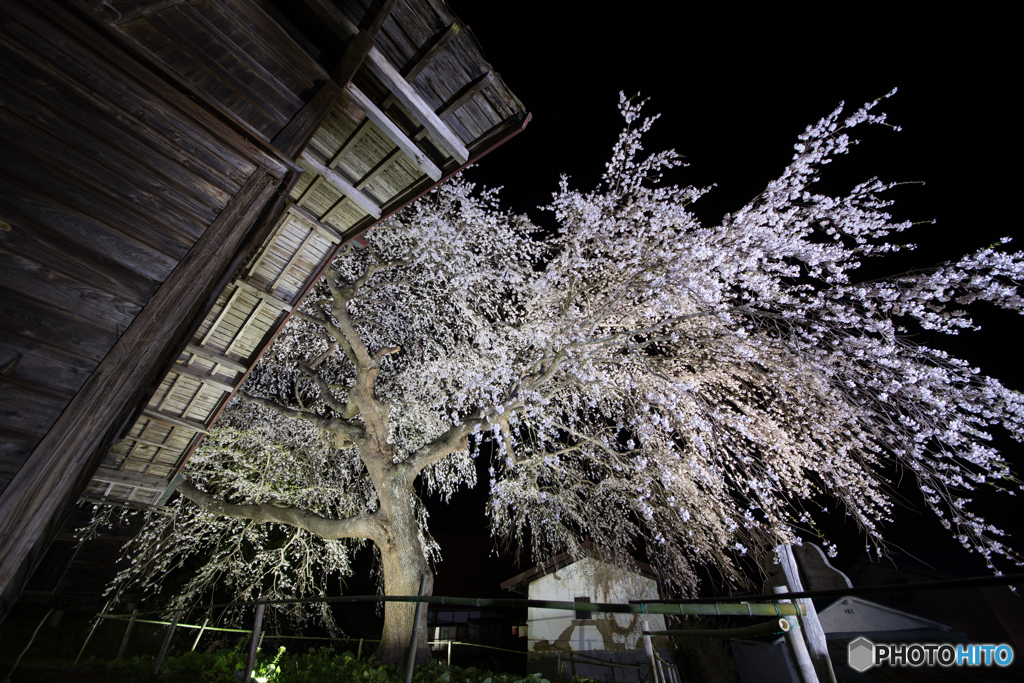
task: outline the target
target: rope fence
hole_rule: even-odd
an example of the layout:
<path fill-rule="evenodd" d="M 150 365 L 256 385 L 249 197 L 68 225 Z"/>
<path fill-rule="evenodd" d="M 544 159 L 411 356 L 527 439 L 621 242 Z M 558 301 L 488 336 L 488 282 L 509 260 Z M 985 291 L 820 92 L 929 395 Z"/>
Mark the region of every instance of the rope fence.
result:
<path fill-rule="evenodd" d="M 669 683 L 678 677 L 671 664 L 662 660 L 651 645 L 651 636 L 734 637 L 733 632 L 748 634 L 779 634 L 787 631 L 779 617 L 807 616 L 806 605 L 793 602 L 781 602 L 795 599 L 836 598 L 851 596 L 1003 586 L 1024 583 L 1024 573 L 901 585 L 898 590 L 892 586 L 876 586 L 835 590 L 789 592 L 760 595 L 676 600 L 636 600 L 625 603 L 602 603 L 520 599 L 462 598 L 443 596 L 384 596 L 380 595 L 342 596 L 280 600 L 264 600 L 210 604 L 202 609 L 255 607 L 257 615 L 253 630 L 208 626 L 209 618 L 201 625 L 179 623 L 183 608 L 176 609 L 172 621 L 138 618 L 145 616 L 166 614 L 168 610 L 136 611 L 129 615 L 106 614 L 107 606 L 98 614 L 79 655 L 84 651 L 97 625 L 103 619 L 130 621 L 117 659 L 121 659 L 135 623 L 146 623 L 170 627 L 153 671 L 158 671 L 176 628 L 201 629 L 192 649 L 205 631 L 251 634 L 253 641 L 249 665 L 250 671 L 258 643 L 264 638 L 344 641 L 355 642 L 354 638 L 276 635 L 267 637 L 259 633 L 265 606 L 316 603 L 366 603 L 399 602 L 416 603 L 418 611 L 425 604 L 487 608 L 534 608 L 570 611 L 642 615 L 641 627 L 650 681 Z M 647 615 L 763 616 L 776 617 L 771 621 L 742 629 L 692 631 L 650 631 L 647 627 Z M 427 642 L 432 645 L 447 645 L 449 665 L 452 646 L 457 645 L 517 653 L 523 651 L 444 638 Z M 602 665 L 644 669 L 640 666 L 610 662 L 571 651 L 555 651 L 561 668 L 561 655 Z M 410 651 L 417 640 L 420 619 L 416 619 Z M 358 638 L 360 657 L 363 643 L 381 641 Z M 411 677 L 412 667 L 408 666 L 406 675 Z"/>
<path fill-rule="evenodd" d="M 148 619 L 142 617 L 166 614 L 168 610 L 136 611 L 131 614 L 109 614 L 104 611 L 96 615 L 96 623 L 102 620 L 129 621 L 117 660 L 121 659 L 135 623 L 143 623 L 168 627 L 168 632 L 154 666 L 154 674 L 159 671 L 174 632 L 178 628 L 200 630 L 192 646 L 194 651 L 204 631 L 247 634 L 252 637 L 250 661 L 247 670 L 251 670 L 258 645 L 264 640 L 318 640 L 359 642 L 359 653 L 356 657 L 361 657 L 363 643 L 379 643 L 379 639 L 314 636 L 270 635 L 260 633 L 264 606 L 316 603 L 366 603 L 399 602 L 485 608 L 539 608 L 574 612 L 578 610 L 602 613 L 619 613 L 643 615 L 641 632 L 648 661 L 647 666 L 611 661 L 572 651 L 551 650 L 549 656 L 555 656 L 560 673 L 563 657 L 574 669 L 576 662 L 615 668 L 648 670 L 650 682 L 671 683 L 679 679 L 674 664 L 663 659 L 651 646 L 651 637 L 669 633 L 647 631 L 646 616 L 651 614 L 672 615 L 726 615 L 749 616 L 792 616 L 803 613 L 800 605 L 789 603 L 722 603 L 687 605 L 664 605 L 644 602 L 634 603 L 600 603 L 518 599 L 457 598 L 445 596 L 334 596 L 318 598 L 253 601 L 205 605 L 202 610 L 209 612 L 216 608 L 234 608 L 257 607 L 257 618 L 252 630 L 208 625 L 209 616 L 204 624 L 187 624 L 180 621 L 183 609 L 176 609 L 172 620 Z M 519 650 L 452 639 L 428 640 L 428 646 L 448 646 L 447 659 L 450 667 L 453 646 L 470 647 L 516 654 L 527 654 Z M 95 629 L 95 624 L 82 647 L 84 651 Z"/>

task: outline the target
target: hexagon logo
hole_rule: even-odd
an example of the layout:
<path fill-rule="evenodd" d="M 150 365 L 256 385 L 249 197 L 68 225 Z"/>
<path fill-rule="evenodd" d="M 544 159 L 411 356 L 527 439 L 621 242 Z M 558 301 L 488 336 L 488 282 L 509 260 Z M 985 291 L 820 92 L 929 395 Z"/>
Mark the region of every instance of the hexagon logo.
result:
<path fill-rule="evenodd" d="M 849 664 L 856 672 L 863 672 L 872 667 L 874 663 L 874 643 L 862 637 L 859 637 L 849 643 L 848 650 L 848 658 Z"/>

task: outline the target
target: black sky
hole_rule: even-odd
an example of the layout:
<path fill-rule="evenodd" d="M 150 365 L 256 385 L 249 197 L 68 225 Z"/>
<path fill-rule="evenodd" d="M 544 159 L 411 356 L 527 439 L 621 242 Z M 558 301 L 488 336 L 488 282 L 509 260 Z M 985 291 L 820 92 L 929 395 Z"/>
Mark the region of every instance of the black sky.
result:
<path fill-rule="evenodd" d="M 880 128 L 864 130 L 853 153 L 830 167 L 825 188 L 841 191 L 876 174 L 884 180 L 927 182 L 893 190 L 895 217 L 937 222 L 916 228 L 906 239 L 920 246 L 911 263 L 925 266 L 956 257 L 1009 235 L 1024 249 L 1024 234 L 1016 210 L 1019 199 L 1021 135 L 1013 102 L 1020 79 L 1014 24 L 1005 16 L 972 8 L 943 13 L 932 6 L 918 14 L 866 13 L 860 6 L 798 13 L 766 4 L 756 10 L 733 5 L 712 9 L 692 3 L 633 3 L 603 6 L 560 1 L 506 3 L 450 0 L 451 9 L 473 30 L 490 62 L 534 117 L 525 131 L 488 156 L 468 177 L 489 186 L 503 185 L 506 205 L 550 227 L 554 217 L 535 208 L 549 200 L 562 172 L 571 176 L 571 186 L 586 190 L 595 187 L 622 124 L 616 108 L 619 90 L 650 98 L 646 111 L 663 115 L 646 141 L 649 152 L 674 146 L 691 165 L 671 179 L 672 183 L 718 186 L 695 206 L 695 212 L 708 223 L 741 206 L 776 176 L 790 159 L 797 135 L 844 100 L 854 108 L 897 87 L 900 92 L 882 105 L 902 133 Z M 1024 325 L 1018 315 L 980 310 L 983 332 L 943 341 L 943 346 L 1019 390 L 1024 389 L 1019 347 Z M 904 546 L 946 543 L 946 534 L 929 513 L 900 512 L 891 537 Z M 1020 528 L 1020 497 L 982 502 L 994 521 Z M 835 533 L 849 544 L 841 554 L 851 562 L 864 546 L 849 529 Z M 452 522 L 460 530 L 483 534 L 483 519 L 474 527 L 462 513 Z M 1018 472 L 1024 470 L 1020 444 L 1011 444 L 1009 455 Z M 481 504 L 482 486 L 457 506 Z M 439 531 L 449 525 L 444 510 L 433 513 Z M 897 273 L 907 264 L 892 264 Z"/>

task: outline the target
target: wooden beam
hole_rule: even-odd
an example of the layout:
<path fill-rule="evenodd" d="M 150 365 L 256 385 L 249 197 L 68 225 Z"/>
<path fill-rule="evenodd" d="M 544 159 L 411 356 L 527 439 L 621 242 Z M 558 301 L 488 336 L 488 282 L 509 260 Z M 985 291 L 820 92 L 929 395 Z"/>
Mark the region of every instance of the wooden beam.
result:
<path fill-rule="evenodd" d="M 493 81 L 494 77 L 493 72 L 489 71 L 479 77 L 462 89 L 461 93 L 445 104 L 441 109 L 436 112 L 439 118 L 443 120 L 470 101 L 474 97 L 486 86 Z"/>
<path fill-rule="evenodd" d="M 240 278 L 234 281 L 234 285 L 243 289 L 247 292 L 262 299 L 267 302 L 273 304 L 282 310 L 287 311 L 291 311 L 295 305 L 283 300 L 243 279 Z"/>
<path fill-rule="evenodd" d="M 95 481 L 117 484 L 124 484 L 143 489 L 158 491 L 164 490 L 169 482 L 163 478 L 130 471 L 125 471 L 101 466 L 91 478 Z"/>
<path fill-rule="evenodd" d="M 332 80 L 339 85 L 346 85 L 350 82 L 365 60 L 366 56 L 374 46 L 374 37 L 361 30 L 356 36 L 351 39 L 338 65 L 332 73 Z"/>
<path fill-rule="evenodd" d="M 378 32 L 398 1 L 396 0 L 384 0 L 380 8 L 370 24 L 366 27 L 365 31 L 373 36 Z"/>
<path fill-rule="evenodd" d="M 370 130 L 370 119 L 364 117 L 359 123 L 356 129 L 350 137 L 342 146 L 337 153 L 333 156 L 327 166 L 333 168 L 343 160 L 345 156 L 352 151 L 355 146 Z"/>
<path fill-rule="evenodd" d="M 342 235 L 332 226 L 317 219 L 313 214 L 303 207 L 296 204 L 288 208 L 289 213 L 297 219 L 304 222 L 309 226 L 317 230 L 325 239 L 339 245 L 343 240 Z"/>
<path fill-rule="evenodd" d="M 322 85 L 313 98 L 300 109 L 288 124 L 277 133 L 270 143 L 289 159 L 296 159 L 329 114 L 341 93 L 341 89 L 331 80 Z"/>
<path fill-rule="evenodd" d="M 207 425 L 198 421 L 171 415 L 158 411 L 146 408 L 141 413 L 144 417 L 166 424 L 187 429 L 204 434 L 208 434 Z"/>
<path fill-rule="evenodd" d="M 397 0 L 385 0 L 380 10 L 366 29 L 360 30 L 352 36 L 340 61 L 332 75 L 332 79 L 340 86 L 344 86 L 350 82 L 364 61 L 366 56 L 374 46 L 375 37 L 395 4 Z M 313 7 L 315 13 L 327 15 L 330 23 L 342 28 L 342 32 L 347 33 L 353 28 L 351 24 L 336 7 L 328 7 L 329 3 L 315 0 L 306 3 Z"/>
<path fill-rule="evenodd" d="M 127 436 L 119 441 L 132 441 L 138 444 L 158 449 L 170 450 L 171 449 L 177 449 L 180 447 L 171 444 L 154 441 L 139 437 Z M 116 454 L 110 454 L 115 457 L 120 457 Z"/>
<path fill-rule="evenodd" d="M 315 236 L 319 236 L 317 228 L 313 226 L 306 226 L 303 223 L 303 227 L 307 227 L 309 231 L 288 261 L 283 267 L 277 276 L 270 284 L 271 291 L 276 288 L 281 279 L 285 277 L 294 264 L 299 260 L 303 252 Z M 304 277 L 298 278 L 300 284 Z"/>
<path fill-rule="evenodd" d="M 454 22 L 445 29 L 439 32 L 432 38 L 433 43 L 427 51 L 414 63 L 406 67 L 402 71 L 402 75 L 406 81 L 411 83 L 447 45 L 458 33 L 460 30 L 457 22 Z"/>
<path fill-rule="evenodd" d="M 236 387 L 232 385 L 218 380 L 206 374 L 200 370 L 180 363 L 175 363 L 170 369 L 170 371 L 193 378 L 208 386 L 215 388 L 227 393 L 233 393 Z"/>
<path fill-rule="evenodd" d="M 227 300 L 216 318 L 210 326 L 205 334 L 200 341 L 199 346 L 205 345 L 213 336 L 219 326 L 231 311 L 232 306 L 234 305 L 237 299 L 241 294 L 240 290 L 236 289 Z"/>
<path fill-rule="evenodd" d="M 243 373 L 248 372 L 249 367 L 243 363 L 233 360 L 204 347 L 190 343 L 186 347 L 186 352 L 222 366 L 239 373 Z"/>
<path fill-rule="evenodd" d="M 433 110 L 391 64 L 379 50 L 373 48 L 369 52 L 365 61 L 366 65 L 430 133 L 461 165 L 467 162 L 469 157 L 469 152 L 459 137 L 445 124 L 438 117 Z"/>
<path fill-rule="evenodd" d="M 377 163 L 369 173 L 359 180 L 355 187 L 361 190 L 368 185 L 379 175 L 392 164 L 397 156 L 402 153 L 401 149 L 396 147 Z M 437 180 L 440 178 L 431 178 Z"/>
<path fill-rule="evenodd" d="M 268 303 L 265 299 L 260 298 L 257 304 L 248 315 L 243 323 L 237 331 L 225 351 L 225 353 L 231 352 L 237 344 L 243 340 L 248 330 L 255 322 L 258 318 L 262 310 Z M 259 354 L 255 355 L 258 359 Z"/>
<path fill-rule="evenodd" d="M 353 200 L 362 210 L 376 218 L 381 218 L 381 207 L 364 193 L 356 189 L 353 184 L 344 178 L 336 171 L 327 167 L 307 149 L 302 153 L 301 157 L 312 169 L 343 194 Z"/>
<path fill-rule="evenodd" d="M 441 179 L 441 171 L 397 125 L 361 91 L 353 84 L 348 84 L 343 93 L 352 99 L 354 103 L 365 111 L 368 118 L 393 142 L 406 154 L 421 171 L 435 181 Z"/>
<path fill-rule="evenodd" d="M 431 45 L 420 58 L 404 67 L 401 72 L 404 79 L 411 83 L 450 42 L 460 30 L 456 21 L 434 35 L 431 39 Z M 384 112 L 397 100 L 392 92 L 381 103 L 380 107 Z"/>

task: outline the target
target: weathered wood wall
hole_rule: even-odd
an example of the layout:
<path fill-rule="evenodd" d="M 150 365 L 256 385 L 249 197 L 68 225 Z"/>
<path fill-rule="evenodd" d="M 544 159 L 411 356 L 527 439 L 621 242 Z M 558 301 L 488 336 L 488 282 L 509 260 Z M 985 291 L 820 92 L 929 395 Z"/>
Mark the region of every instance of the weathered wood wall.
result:
<path fill-rule="evenodd" d="M 103 449 L 124 425 L 162 367 L 172 359 L 246 237 L 263 220 L 293 181 L 295 168 L 267 147 L 255 145 L 74 14 L 54 2 L 10 2 L 0 6 L 0 373 L 0 613 L 4 615 L 69 505 L 75 500 L 103 455 Z"/>

